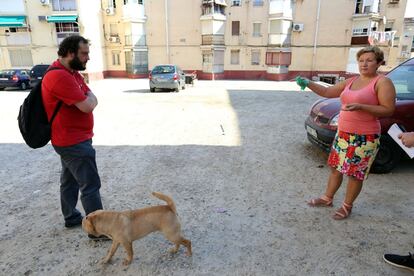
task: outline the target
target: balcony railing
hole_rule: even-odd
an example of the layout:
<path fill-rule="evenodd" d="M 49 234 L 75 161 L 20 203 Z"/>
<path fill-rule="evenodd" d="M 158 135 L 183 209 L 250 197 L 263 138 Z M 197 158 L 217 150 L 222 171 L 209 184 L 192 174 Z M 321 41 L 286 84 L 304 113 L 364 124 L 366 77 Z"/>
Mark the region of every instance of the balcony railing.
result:
<path fill-rule="evenodd" d="M 273 45 L 279 47 L 290 47 L 291 45 L 291 35 L 289 34 L 269 34 L 268 46 L 269 45 Z"/>
<path fill-rule="evenodd" d="M 125 38 L 125 46 L 135 47 L 146 46 L 146 35 L 126 35 Z"/>
<path fill-rule="evenodd" d="M 224 45 L 224 35 L 202 35 L 202 45 Z"/>
<path fill-rule="evenodd" d="M 148 73 L 148 64 L 137 65 L 137 64 L 126 63 L 126 71 L 131 74 L 143 74 Z"/>
<path fill-rule="evenodd" d="M 122 9 L 123 15 L 123 19 L 127 21 L 132 20 L 139 20 L 143 21 L 146 20 L 144 4 L 133 3 L 129 3 L 125 5 L 124 5 Z"/>
<path fill-rule="evenodd" d="M 6 36 L 7 45 L 13 46 L 14 45 L 30 45 L 31 43 L 30 33 L 25 33 L 21 32 L 23 33 L 7 33 Z"/>

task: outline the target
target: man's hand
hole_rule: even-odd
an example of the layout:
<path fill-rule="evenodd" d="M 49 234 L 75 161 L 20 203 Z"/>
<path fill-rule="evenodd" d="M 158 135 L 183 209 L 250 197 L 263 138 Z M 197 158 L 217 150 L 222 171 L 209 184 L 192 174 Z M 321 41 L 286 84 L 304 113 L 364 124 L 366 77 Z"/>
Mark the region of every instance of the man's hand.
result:
<path fill-rule="evenodd" d="M 402 133 L 398 135 L 398 138 L 401 139 L 402 144 L 409 148 L 414 146 L 414 132 L 405 132 L 407 133 Z"/>
<path fill-rule="evenodd" d="M 90 91 L 89 90 L 86 94 L 87 98 L 84 101 L 76 103 L 77 108 L 83 112 L 88 113 L 92 112 L 97 105 L 98 103 L 96 96 Z"/>

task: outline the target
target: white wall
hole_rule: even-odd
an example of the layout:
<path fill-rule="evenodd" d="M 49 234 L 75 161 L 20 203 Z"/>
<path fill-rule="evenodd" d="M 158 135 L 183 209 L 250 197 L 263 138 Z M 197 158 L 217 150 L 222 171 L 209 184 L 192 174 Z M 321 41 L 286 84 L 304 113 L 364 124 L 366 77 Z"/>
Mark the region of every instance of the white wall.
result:
<path fill-rule="evenodd" d="M 96 72 L 101 72 L 105 70 L 106 63 L 104 46 L 104 41 L 103 32 L 101 32 L 102 26 L 102 15 L 101 4 L 100 0 L 94 0 L 82 1 L 78 0 L 78 5 L 80 31 L 81 35 L 90 41 L 90 60 L 87 66 L 87 71 L 91 73 Z"/>

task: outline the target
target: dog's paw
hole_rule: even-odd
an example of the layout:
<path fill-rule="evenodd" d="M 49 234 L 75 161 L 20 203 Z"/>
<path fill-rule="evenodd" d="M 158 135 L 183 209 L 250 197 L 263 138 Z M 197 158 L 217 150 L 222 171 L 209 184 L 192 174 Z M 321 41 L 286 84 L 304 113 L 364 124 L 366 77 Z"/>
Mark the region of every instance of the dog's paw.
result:
<path fill-rule="evenodd" d="M 126 266 L 130 264 L 132 260 L 124 259 L 122 263 L 125 267 Z"/>
<path fill-rule="evenodd" d="M 106 258 L 101 259 L 100 264 L 104 265 L 109 263 L 111 259 L 109 259 L 105 257 Z"/>
<path fill-rule="evenodd" d="M 174 248 L 172 248 L 168 250 L 170 252 L 168 253 L 175 254 L 178 252 L 178 249 Z"/>

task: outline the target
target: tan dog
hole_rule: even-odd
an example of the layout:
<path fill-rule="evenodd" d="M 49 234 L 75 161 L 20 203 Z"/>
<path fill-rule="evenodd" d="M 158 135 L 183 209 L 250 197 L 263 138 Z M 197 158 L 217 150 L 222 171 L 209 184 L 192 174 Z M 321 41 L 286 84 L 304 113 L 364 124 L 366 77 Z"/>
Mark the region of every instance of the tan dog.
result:
<path fill-rule="evenodd" d="M 132 245 L 133 241 L 141 238 L 155 231 L 160 231 L 164 234 L 165 238 L 176 244 L 175 248 L 170 251 L 175 254 L 182 243 L 187 249 L 187 255 L 192 256 L 191 241 L 184 238 L 181 233 L 181 226 L 177 216 L 176 208 L 175 204 L 171 198 L 163 194 L 156 192 L 151 193 L 156 197 L 167 202 L 167 205 L 154 206 L 141 209 L 121 212 L 98 210 L 87 215 L 82 222 L 82 227 L 84 231 L 95 236 L 106 235 L 112 239 L 112 245 L 107 255 L 101 262 L 105 263 L 109 262 L 120 244 L 124 247 L 127 253 L 127 257 L 123 262 L 124 266 L 130 264 L 133 258 L 133 249 Z"/>

